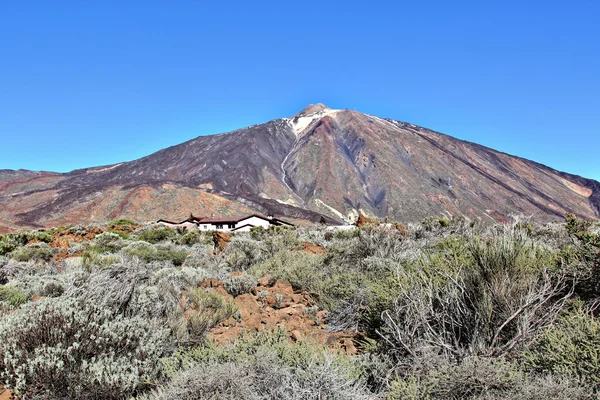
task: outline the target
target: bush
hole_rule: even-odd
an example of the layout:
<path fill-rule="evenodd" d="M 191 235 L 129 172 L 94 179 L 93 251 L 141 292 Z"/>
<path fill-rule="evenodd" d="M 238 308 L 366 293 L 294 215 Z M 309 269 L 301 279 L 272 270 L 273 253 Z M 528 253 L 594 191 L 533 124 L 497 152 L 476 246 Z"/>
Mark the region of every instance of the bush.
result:
<path fill-rule="evenodd" d="M 387 400 L 455 400 L 462 399 L 495 400 L 507 399 L 532 400 L 565 399 L 574 400 L 593 399 L 591 390 L 573 381 L 560 376 L 528 376 L 516 365 L 501 359 L 470 358 L 459 364 L 444 363 L 426 371 L 416 371 L 412 374 L 404 378 L 398 378 L 392 382 L 386 396 Z"/>
<path fill-rule="evenodd" d="M 29 301 L 29 297 L 24 293 L 18 289 L 10 286 L 0 285 L 0 302 L 5 302 L 14 307 L 18 307 L 23 304 L 27 303 Z"/>
<path fill-rule="evenodd" d="M 109 251 L 113 251 L 118 250 L 125 245 L 123 238 L 119 235 L 115 233 L 109 232 L 105 232 L 100 234 L 96 235 L 95 240 L 95 246 L 96 246 L 103 250 L 105 249 Z"/>
<path fill-rule="evenodd" d="M 218 347 L 209 342 L 203 346 L 178 353 L 165 361 L 166 372 L 175 379 L 164 388 L 145 398 L 150 399 L 168 399 L 172 398 L 193 399 L 236 399 L 240 398 L 259 399 L 315 399 L 368 399 L 373 397 L 364 387 L 364 372 L 357 360 L 314 343 L 305 341 L 290 343 L 284 330 L 271 333 L 261 333 L 244 336 L 231 345 Z"/>
<path fill-rule="evenodd" d="M 196 244 L 212 244 L 212 238 L 207 236 L 201 231 L 197 229 L 194 229 L 189 231 L 182 235 L 179 239 L 179 244 L 186 245 L 190 246 Z"/>
<path fill-rule="evenodd" d="M 513 365 L 502 360 L 470 358 L 457 365 L 449 364 L 444 364 L 421 375 L 417 374 L 392 382 L 390 392 L 386 395 L 389 400 L 412 399 L 436 399 L 443 400 L 466 399 L 474 399 L 489 391 L 499 391 L 504 393 L 513 388 L 516 383 L 521 379 L 521 372 Z"/>
<path fill-rule="evenodd" d="M 196 287 L 208 276 L 205 270 L 196 268 L 182 268 L 174 267 L 170 262 L 158 261 L 144 263 L 140 259 L 121 258 L 116 262 L 109 266 L 80 277 L 74 282 L 63 287 L 68 287 L 66 295 L 79 298 L 83 301 L 103 306 L 125 316 L 138 316 L 149 319 L 156 318 L 167 320 L 178 306 L 182 291 L 189 287 Z"/>
<path fill-rule="evenodd" d="M 29 240 L 28 234 L 24 233 L 20 233 L 16 234 L 12 234 L 0 235 L 0 256 L 6 255 L 18 248 L 27 244 Z"/>
<path fill-rule="evenodd" d="M 218 363 L 210 362 L 196 365 L 175 375 L 174 379 L 161 388 L 152 393 L 142 397 L 138 400 L 169 400 L 173 399 L 192 400 L 234 400 L 293 399 L 293 393 L 287 393 L 279 387 L 290 379 L 287 370 L 282 370 L 278 365 L 267 358 L 249 363 L 240 364 L 232 363 Z"/>
<path fill-rule="evenodd" d="M 245 271 L 262 262 L 268 259 L 271 254 L 265 243 L 259 242 L 243 237 L 235 236 L 226 248 L 224 254 L 225 262 L 231 271 Z"/>
<path fill-rule="evenodd" d="M 57 251 L 56 249 L 51 247 L 45 243 L 36 243 L 18 248 L 10 253 L 10 257 L 16 260 L 21 261 L 50 261 L 52 257 Z"/>
<path fill-rule="evenodd" d="M 394 345 L 399 358 L 407 357 L 418 359 L 435 348 L 440 353 L 460 359 L 474 355 L 500 355 L 519 350 L 535 337 L 540 330 L 551 323 L 572 292 L 567 291 L 564 274 L 547 272 L 545 264 L 553 265 L 553 261 L 548 252 L 528 241 L 523 231 L 504 226 L 498 233 L 486 238 L 474 237 L 465 243 L 456 240 L 440 242 L 437 252 L 421 260 L 417 265 L 398 268 L 398 282 L 401 290 L 393 308 L 384 312 L 386 343 Z"/>
<path fill-rule="evenodd" d="M 137 239 L 143 241 L 154 244 L 163 241 L 173 238 L 175 235 L 175 231 L 162 227 L 164 228 L 151 229 L 142 231 L 137 234 Z"/>
<path fill-rule="evenodd" d="M 175 265 L 182 265 L 189 254 L 187 250 L 180 249 L 172 245 L 161 245 L 155 246 L 143 241 L 138 241 L 130 244 L 123 248 L 122 253 L 130 256 L 139 258 L 145 262 L 158 261 L 170 261 Z"/>
<path fill-rule="evenodd" d="M 125 230 L 129 230 L 138 225 L 135 221 L 127 219 L 121 219 L 113 220 L 108 223 L 109 228 L 116 228 L 118 227 Z"/>
<path fill-rule="evenodd" d="M 35 274 L 37 270 L 33 262 L 20 262 L 10 259 L 4 259 L 0 261 L 0 284 L 5 284 L 14 279 L 24 275 L 30 275 Z"/>
<path fill-rule="evenodd" d="M 27 398 L 122 399 L 130 396 L 143 387 L 145 382 L 152 382 L 159 373 L 158 360 L 163 350 L 165 332 L 157 329 L 139 318 L 129 319 L 115 316 L 109 311 L 71 299 L 58 298 L 42 300 L 24 306 L 21 310 L 0 320 L 0 379 L 5 386 L 15 389 L 20 396 Z"/>
<path fill-rule="evenodd" d="M 211 290 L 207 291 L 201 288 L 187 290 L 180 301 L 179 306 L 170 318 L 170 324 L 174 335 L 178 343 L 187 345 L 192 344 L 198 344 L 204 341 L 209 331 L 219 323 L 224 321 L 233 316 L 237 310 L 237 306 L 232 302 L 226 299 L 221 295 Z"/>
<path fill-rule="evenodd" d="M 250 275 L 245 274 L 232 276 L 227 277 L 223 282 L 225 290 L 234 297 L 244 294 L 252 292 L 257 286 L 257 279 Z"/>
<path fill-rule="evenodd" d="M 600 348 L 600 321 L 580 304 L 576 304 L 574 309 L 564 313 L 558 320 L 556 324 L 545 331 L 524 354 L 528 366 L 538 372 L 569 375 L 598 386 L 600 382 L 600 364 L 599 360 Z"/>

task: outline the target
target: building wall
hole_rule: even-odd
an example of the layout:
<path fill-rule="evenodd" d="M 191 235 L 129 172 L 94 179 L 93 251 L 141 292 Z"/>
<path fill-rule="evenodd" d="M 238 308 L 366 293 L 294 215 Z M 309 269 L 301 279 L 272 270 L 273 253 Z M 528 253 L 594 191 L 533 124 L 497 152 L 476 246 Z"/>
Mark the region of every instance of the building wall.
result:
<path fill-rule="evenodd" d="M 236 228 L 248 224 L 254 226 L 261 226 L 265 228 L 266 229 L 270 226 L 270 222 L 261 218 L 256 217 L 252 216 L 254 217 L 247 218 L 240 221 L 236 224 Z"/>
<path fill-rule="evenodd" d="M 234 228 L 229 228 L 227 223 L 222 224 L 224 228 L 220 229 L 217 229 L 216 224 L 209 223 L 207 224 L 201 224 L 203 223 L 199 224 L 198 229 L 199 229 L 203 231 L 208 231 L 212 230 L 217 231 L 229 231 Z M 238 225 L 233 226 L 237 228 Z"/>
<path fill-rule="evenodd" d="M 235 231 L 236 233 L 239 232 L 250 232 L 250 231 L 252 228 L 252 226 L 247 226 L 240 228 Z"/>

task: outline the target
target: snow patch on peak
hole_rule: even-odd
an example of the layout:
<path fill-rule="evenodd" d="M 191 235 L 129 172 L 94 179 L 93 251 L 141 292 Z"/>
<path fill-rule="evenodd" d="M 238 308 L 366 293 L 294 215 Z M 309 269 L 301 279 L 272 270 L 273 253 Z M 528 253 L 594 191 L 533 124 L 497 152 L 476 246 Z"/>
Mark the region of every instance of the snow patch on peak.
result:
<path fill-rule="evenodd" d="M 310 126 L 316 121 L 328 115 L 333 114 L 341 110 L 335 110 L 327 108 L 326 109 L 316 112 L 308 114 L 304 114 L 302 113 L 298 114 L 290 120 L 288 120 L 294 131 L 296 135 L 298 135 L 305 130 Z"/>

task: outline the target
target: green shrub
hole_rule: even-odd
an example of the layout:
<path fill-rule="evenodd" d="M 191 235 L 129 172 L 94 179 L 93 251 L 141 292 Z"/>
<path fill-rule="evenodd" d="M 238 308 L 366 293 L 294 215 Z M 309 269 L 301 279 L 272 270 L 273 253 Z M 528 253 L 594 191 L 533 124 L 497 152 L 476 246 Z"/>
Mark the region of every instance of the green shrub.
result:
<path fill-rule="evenodd" d="M 207 236 L 201 231 L 197 229 L 192 230 L 188 231 L 179 238 L 179 244 L 186 245 L 190 246 L 196 244 L 212 244 L 212 237 Z"/>
<path fill-rule="evenodd" d="M 572 380 L 559 376 L 548 375 L 544 376 L 530 376 L 524 373 L 516 364 L 508 362 L 502 359 L 473 358 L 464 360 L 461 364 L 444 363 L 428 370 L 418 370 L 403 378 L 397 378 L 392 381 L 386 394 L 386 400 L 457 400 L 461 399 L 486 400 L 537 400 L 560 399 L 579 400 L 592 399 L 592 391 Z"/>
<path fill-rule="evenodd" d="M 122 253 L 133 257 L 137 257 L 146 262 L 157 261 L 171 261 L 174 265 L 178 266 L 183 264 L 188 255 L 188 251 L 169 245 L 164 246 L 160 245 L 156 246 L 143 241 L 133 242 L 122 249 Z"/>
<path fill-rule="evenodd" d="M 600 384 L 600 321 L 596 318 L 580 304 L 577 304 L 574 309 L 564 313 L 557 321 L 555 325 L 545 330 L 542 336 L 536 340 L 533 344 L 524 354 L 528 366 L 538 372 L 562 374 L 569 375 L 585 381 L 592 382 L 596 385 Z"/>
<path fill-rule="evenodd" d="M 158 228 L 145 230 L 137 233 L 137 239 L 143 241 L 154 244 L 163 241 L 173 238 L 175 235 L 175 231 L 171 229 L 166 228 Z"/>
<path fill-rule="evenodd" d="M 171 262 L 157 261 L 146 263 L 138 258 L 130 258 L 118 256 L 116 261 L 97 270 L 93 268 L 92 273 L 78 275 L 72 282 L 67 281 L 62 285 L 66 290 L 65 296 L 78 297 L 81 301 L 99 305 L 127 317 L 136 316 L 148 319 L 156 318 L 165 321 L 172 316 L 173 312 L 181 305 L 182 295 L 187 289 L 197 287 L 206 278 L 211 277 L 205 269 L 186 267 L 174 267 Z M 39 290 L 43 290 L 48 280 L 44 280 L 44 285 L 36 285 L 30 282 L 29 286 L 41 286 Z"/>
<path fill-rule="evenodd" d="M 207 291 L 204 288 L 188 289 L 183 295 L 185 300 L 179 302 L 179 306 L 175 311 L 170 318 L 170 325 L 174 335 L 178 343 L 187 345 L 192 344 L 198 344 L 204 341 L 209 331 L 219 323 L 226 320 L 234 315 L 237 310 L 237 306 L 232 302 L 226 299 L 221 295 L 211 290 Z"/>
<path fill-rule="evenodd" d="M 358 359 L 347 356 L 310 341 L 289 342 L 286 331 L 281 330 L 270 333 L 266 332 L 245 335 L 232 344 L 224 346 L 217 346 L 211 342 L 195 348 L 179 352 L 163 362 L 168 375 L 174 377 L 173 381 L 157 392 L 145 398 L 154 399 L 185 398 L 190 399 L 289 399 L 293 400 L 310 399 L 338 399 L 357 400 L 373 398 L 364 385 L 364 370 L 361 366 Z M 239 379 L 231 379 L 230 373 L 234 376 Z"/>
<path fill-rule="evenodd" d="M 122 239 L 126 240 L 129 239 L 130 236 L 131 235 L 122 231 L 114 230 L 112 230 L 107 232 L 112 233 L 118 235 Z"/>
<path fill-rule="evenodd" d="M 0 235 L 0 256 L 8 255 L 11 252 L 20 247 L 25 245 L 27 243 L 28 239 L 24 236 L 19 237 L 15 235 Z"/>
<path fill-rule="evenodd" d="M 99 252 L 108 251 L 115 251 L 121 248 L 125 245 L 124 241 L 121 235 L 111 232 L 105 232 L 100 234 L 96 235 L 95 240 L 95 247 L 99 247 Z"/>
<path fill-rule="evenodd" d="M 30 239 L 35 239 L 42 242 L 46 243 L 50 243 L 54 240 L 53 239 L 52 235 L 50 233 L 43 231 L 39 231 L 41 232 L 35 232 L 31 234 Z"/>
<path fill-rule="evenodd" d="M 56 249 L 51 247 L 45 243 L 36 243 L 18 248 L 11 252 L 10 255 L 13 259 L 20 261 L 50 261 L 53 255 L 58 252 Z"/>
<path fill-rule="evenodd" d="M 356 238 L 360 236 L 360 229 L 350 229 L 346 230 L 336 230 L 334 234 L 334 238 L 338 240 L 350 240 L 354 238 Z"/>
<path fill-rule="evenodd" d="M 321 255 L 310 254 L 303 252 L 284 250 L 275 254 L 264 262 L 255 266 L 250 269 L 250 273 L 255 276 L 263 276 L 268 274 L 274 279 L 280 279 L 290 283 L 295 289 L 299 290 L 318 291 L 317 288 L 320 287 L 325 279 L 325 271 L 321 266 L 325 257 Z"/>
<path fill-rule="evenodd" d="M 252 292 L 257 286 L 257 279 L 251 275 L 243 274 L 241 275 L 229 276 L 223 280 L 224 287 L 226 291 L 234 297 L 244 294 Z"/>
<path fill-rule="evenodd" d="M 400 265 L 397 270 L 400 293 L 392 308 L 383 312 L 385 326 L 382 332 L 388 344 L 393 344 L 392 354 L 396 353 L 399 358 L 408 357 L 418 360 L 434 348 L 441 354 L 461 358 L 476 355 L 500 355 L 519 351 L 531 341 L 543 327 L 547 326 L 561 309 L 570 295 L 564 274 L 546 269 L 555 265 L 552 253 L 528 240 L 525 232 L 506 225 L 492 235 L 484 237 L 473 236 L 466 243 L 454 240 L 439 242 L 435 252 L 418 260 L 415 265 Z"/>
<path fill-rule="evenodd" d="M 436 217 L 430 216 L 431 217 L 426 217 L 421 223 L 421 224 L 427 232 L 428 231 L 432 231 L 440 227 L 440 219 Z"/>
<path fill-rule="evenodd" d="M 159 372 L 158 360 L 163 351 L 165 331 L 158 330 L 139 318 L 129 319 L 115 316 L 109 311 L 98 308 L 91 304 L 80 303 L 72 299 L 58 298 L 42 300 L 23 306 L 21 310 L 0 320 L 0 379 L 5 386 L 15 389 L 22 397 L 30 398 L 122 399 L 130 397 L 146 383 L 155 380 Z"/>
<path fill-rule="evenodd" d="M 119 219 L 111 221 L 107 224 L 110 229 L 119 228 L 122 230 L 131 231 L 132 231 L 135 226 L 139 225 L 138 223 L 132 220 L 126 219 Z"/>
<path fill-rule="evenodd" d="M 0 285 L 0 302 L 5 302 L 9 304 L 13 307 L 18 307 L 23 304 L 27 303 L 29 301 L 29 297 L 19 289 L 14 287 L 4 285 Z"/>

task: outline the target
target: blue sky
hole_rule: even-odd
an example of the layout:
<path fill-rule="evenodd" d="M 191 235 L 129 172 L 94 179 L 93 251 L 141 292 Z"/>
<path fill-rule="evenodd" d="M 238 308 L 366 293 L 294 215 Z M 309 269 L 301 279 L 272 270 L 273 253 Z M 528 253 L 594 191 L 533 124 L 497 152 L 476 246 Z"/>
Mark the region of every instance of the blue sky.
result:
<path fill-rule="evenodd" d="M 310 103 L 322 102 L 333 108 L 348 108 L 417 124 L 546 164 L 554 168 L 600 180 L 600 23 L 600 2 L 594 0 L 468 1 L 274 2 L 138 1 L 29 1 L 3 1 L 0 13 L 0 168 L 64 171 L 131 160 L 200 135 L 227 131 L 296 113 Z"/>

